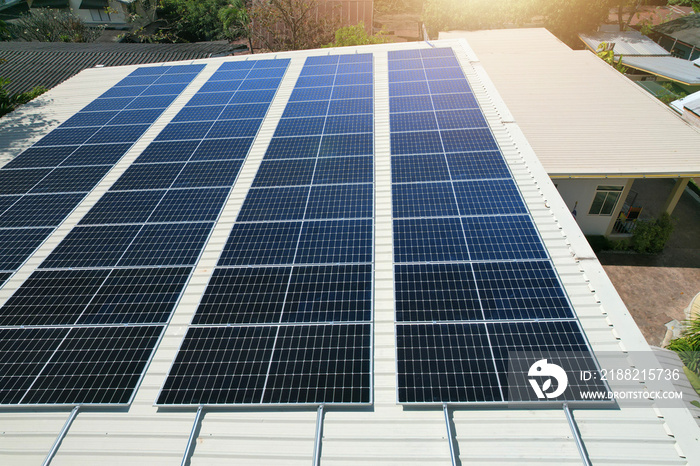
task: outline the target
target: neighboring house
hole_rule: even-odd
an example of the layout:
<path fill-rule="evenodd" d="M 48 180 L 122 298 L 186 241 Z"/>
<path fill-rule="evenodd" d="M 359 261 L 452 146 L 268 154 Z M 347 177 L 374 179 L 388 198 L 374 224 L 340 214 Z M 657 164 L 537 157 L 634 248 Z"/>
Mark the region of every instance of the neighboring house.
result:
<path fill-rule="evenodd" d="M 690 61 L 674 57 L 672 53 L 655 43 L 652 39 L 633 30 L 623 32 L 615 31 L 609 31 L 609 27 L 602 31 L 586 34 L 580 34 L 579 36 L 589 50 L 596 53 L 600 44 L 604 42 L 610 45 L 614 45 L 613 51 L 616 59 L 621 59 L 623 65 L 627 68 L 626 75 L 634 81 L 667 81 L 674 82 L 690 93 L 700 89 L 700 67 L 696 66 Z"/>
<path fill-rule="evenodd" d="M 130 27 L 127 18 L 127 5 L 134 0 L 0 0 L 0 19 L 11 19 L 31 9 L 38 8 L 68 9 L 87 24 L 102 25 L 120 29 Z"/>
<path fill-rule="evenodd" d="M 51 88 L 83 70 L 97 66 L 114 66 L 217 57 L 232 54 L 240 48 L 225 41 L 212 42 L 173 44 L 84 43 L 18 42 L 0 42 L 0 56 L 7 61 L 0 64 L 0 76 L 10 80 L 6 88 L 10 94 L 26 92 L 37 86 Z"/>
<path fill-rule="evenodd" d="M 680 114 L 684 120 L 695 126 L 700 127 L 700 90 L 688 96 L 670 103 L 670 106 Z"/>
<path fill-rule="evenodd" d="M 628 207 L 636 207 L 632 195 L 635 179 L 654 177 L 677 179 L 675 187 L 668 197 L 664 210 L 672 212 L 689 179 L 700 174 L 700 130 L 683 121 L 668 107 L 650 95 L 590 52 L 572 50 L 544 29 L 514 29 L 506 30 L 442 33 L 441 38 L 465 37 L 476 53 L 510 111 L 509 115 L 519 126 L 571 211 L 576 210 L 576 219 L 584 233 L 606 235 L 614 233 L 617 219 L 629 213 Z M 513 79 L 513 70 L 517 70 L 518 79 Z"/>
<path fill-rule="evenodd" d="M 671 52 L 673 56 L 688 60 L 694 60 L 700 58 L 700 13 L 679 18 L 659 25 L 654 27 L 650 36 L 662 46 Z"/>
<path fill-rule="evenodd" d="M 654 26 L 692 14 L 694 12 L 692 7 L 673 5 L 658 6 L 648 5 L 641 5 L 628 24 L 638 30 L 643 25 L 649 25 Z M 618 7 L 611 8 L 607 23 L 618 26 Z M 629 15 L 625 14 L 623 19 L 626 21 Z"/>
<path fill-rule="evenodd" d="M 170 76 L 171 64 L 87 69 L 9 116 L 7 126 L 38 122 L 23 143 L 34 143 L 70 118 L 71 122 L 0 171 L 15 192 L 42 187 L 74 187 L 57 172 L 43 179 L 50 163 L 76 167 L 70 173 L 93 173 L 91 189 L 53 232 L 44 225 L 55 219 L 40 202 L 31 204 L 43 217 L 4 216 L 7 223 L 23 220 L 48 237 L 24 262 L 11 255 L 17 270 L 3 270 L 0 309 L 5 322 L 0 337 L 6 387 L 0 416 L 0 463 L 37 465 L 47 458 L 56 464 L 145 465 L 164 464 L 246 465 L 653 464 L 700 464 L 700 430 L 688 410 L 647 398 L 636 406 L 566 405 L 551 399 L 522 406 L 495 402 L 442 403 L 443 399 L 466 392 L 504 399 L 520 389 L 529 394 L 539 379 L 550 395 L 551 377 L 505 384 L 506 356 L 492 348 L 553 350 L 566 344 L 614 359 L 622 372 L 658 370 L 658 363 L 523 133 L 498 94 L 508 95 L 513 87 L 501 85 L 504 69 L 520 87 L 538 119 L 549 109 L 568 131 L 545 136 L 571 145 L 581 137 L 576 121 L 566 121 L 577 102 L 580 79 L 601 87 L 615 72 L 585 51 L 582 66 L 573 65 L 554 38 L 538 30 L 524 54 L 517 37 L 489 31 L 491 48 L 503 63 L 492 81 L 486 71 L 490 48 L 476 54 L 465 40 L 386 44 L 197 60 Z M 174 389 L 180 393 L 241 395 L 241 403 L 174 406 L 154 405 L 186 333 L 221 329 L 221 333 L 198 341 L 181 367 L 198 370 Z M 50 253 L 70 261 L 123 259 L 118 250 L 134 247 L 133 266 L 42 267 Z M 673 391 L 671 382 L 614 380 L 610 389 L 640 394 Z M 212 277 L 231 277 L 210 300 L 212 320 L 192 321 Z M 93 328 L 124 334 L 159 331 L 151 321 L 164 322 L 160 338 L 98 339 Z M 542 100 L 539 81 L 546 70 L 571 77 Z M 318 403 L 337 394 L 370 392 L 371 403 Z M 460 315 L 476 310 L 471 320 L 439 324 L 421 316 Z M 128 403 L 108 405 L 121 386 L 137 387 Z M 170 98 L 128 98 L 151 85 Z M 24 395 L 30 390 L 64 401 L 49 406 Z M 425 403 L 398 402 L 399 389 L 425 397 Z M 394 264 L 402 252 L 423 258 L 416 264 Z M 78 408 L 65 401 L 88 396 L 96 403 Z M 81 325 L 47 325 L 75 314 Z M 275 389 L 276 405 L 252 394 Z M 219 258 L 232 264 L 260 258 L 259 264 L 222 267 Z M 586 342 L 560 326 L 581 326 Z M 231 84 L 231 77 L 243 78 L 253 68 L 258 78 Z M 582 166 L 590 161 L 564 157 L 560 164 Z M 163 241 L 172 231 L 182 231 L 182 242 Z M 222 252 L 241 239 L 240 255 Z M 401 307 L 434 311 L 416 317 Z M 87 138 L 87 146 L 72 151 L 71 143 Z M 9 311 L 8 298 L 27 310 Z M 241 317 L 252 323 L 215 324 Z M 370 214 L 356 222 L 343 213 Z M 416 373 L 415 383 L 406 389 L 405 376 Z M 487 329 L 497 329 L 494 343 L 487 341 Z M 536 308 L 553 317 L 532 319 Z M 16 157 L 21 150 L 15 145 L 3 153 Z M 295 309 L 282 316 L 283 299 Z M 526 61 L 535 61 L 542 71 L 529 70 Z M 332 257 L 348 261 L 343 271 Z M 601 76 L 584 73 L 585 67 L 593 67 Z M 593 112 L 602 120 L 610 108 Z M 98 121 L 119 121 L 98 129 Z M 18 325 L 26 317 L 37 325 Z M 4 195 L 8 207 L 18 200 Z M 12 137 L 0 130 L 0 142 Z"/>

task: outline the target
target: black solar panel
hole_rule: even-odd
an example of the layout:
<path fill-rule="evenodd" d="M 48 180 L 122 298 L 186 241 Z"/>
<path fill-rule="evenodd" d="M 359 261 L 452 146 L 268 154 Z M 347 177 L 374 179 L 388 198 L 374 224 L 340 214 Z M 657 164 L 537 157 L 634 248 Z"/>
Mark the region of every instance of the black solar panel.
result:
<path fill-rule="evenodd" d="M 374 189 L 373 184 L 373 121 L 371 55 L 315 57 L 308 59 L 266 152 L 234 226 L 157 403 L 161 405 L 370 403 L 370 387 Z"/>
<path fill-rule="evenodd" d="M 36 354 L 4 352 L 0 341 L 0 364 L 10 364 L 23 358 L 38 359 L 21 377 L 20 389 L 8 392 L 5 403 L 26 405 L 123 404 L 129 403 L 192 272 L 233 185 L 262 119 L 229 113 L 226 121 L 218 122 L 225 105 L 205 124 L 171 122 L 115 183 L 0 310 L 0 325 L 9 327 L 36 326 L 36 333 L 15 334 L 27 340 L 26 347 L 37 346 Z M 179 67 L 160 67 L 162 72 L 135 73 L 89 105 L 84 112 L 98 114 L 95 120 L 78 115 L 42 143 L 39 149 L 32 148 L 25 167 L 43 167 L 1 170 L 10 173 L 7 194 L 30 192 L 22 196 L 0 196 L 0 227 L 23 227 L 19 229 L 0 228 L 0 240 L 5 233 L 15 252 L 41 241 L 52 229 L 27 228 L 39 226 L 55 226 L 72 210 L 123 154 L 137 138 L 202 68 L 186 66 L 187 73 L 174 73 Z M 255 97 L 257 117 L 264 116 L 290 60 L 275 60 L 280 68 L 270 68 L 270 61 L 251 61 L 245 74 L 251 74 L 259 62 L 266 70 L 277 70 L 272 77 L 251 76 L 252 84 L 245 89 L 264 89 Z M 39 339 L 46 326 L 58 326 L 56 339 L 44 338 L 53 345 L 44 355 Z M 228 97 L 233 102 L 243 86 L 248 80 L 244 75 Z M 20 261 L 15 254 L 0 255 L 8 268 Z M 70 144 L 70 151 L 62 146 L 51 156 L 47 144 Z M 210 94 L 199 91 L 185 107 Z M 45 169 L 48 160 L 62 167 Z M 125 114 L 120 126 L 111 124 Z"/>
<path fill-rule="evenodd" d="M 569 371 L 595 367 L 595 361 L 541 239 L 496 142 L 451 49 L 426 49 L 389 52 L 389 75 L 395 295 L 399 403 L 450 403 L 536 401 L 529 385 L 509 380 L 508 361 L 513 352 L 549 351 L 545 357 L 564 352 L 578 352 L 564 364 Z M 569 390 L 562 399 L 578 401 L 579 393 Z"/>

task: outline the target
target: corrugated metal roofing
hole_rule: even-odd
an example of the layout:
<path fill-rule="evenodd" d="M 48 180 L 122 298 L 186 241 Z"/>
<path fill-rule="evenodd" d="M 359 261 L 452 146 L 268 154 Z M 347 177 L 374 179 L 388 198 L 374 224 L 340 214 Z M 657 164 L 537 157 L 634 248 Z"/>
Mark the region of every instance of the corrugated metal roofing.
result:
<path fill-rule="evenodd" d="M 588 51 L 573 51 L 544 29 L 515 29 L 440 34 L 441 38 L 466 37 L 507 106 L 515 121 L 525 134 L 542 164 L 551 176 L 628 176 L 637 177 L 653 175 L 676 176 L 700 173 L 700 130 L 683 121 L 669 108 Z"/>
<path fill-rule="evenodd" d="M 663 57 L 622 56 L 622 61 L 624 65 L 662 77 L 688 85 L 700 85 L 700 68 L 696 67 L 691 61 L 669 56 Z"/>
<path fill-rule="evenodd" d="M 684 108 L 700 116 L 700 90 L 683 98 L 672 102 L 670 104 L 674 109 L 680 113 L 682 113 Z"/>
<path fill-rule="evenodd" d="M 615 55 L 632 56 L 670 56 L 670 52 L 666 50 L 649 38 L 636 31 L 629 31 L 621 32 L 599 32 L 588 34 L 580 34 L 579 36 L 586 46 L 595 53 L 598 47 L 602 42 L 615 44 L 613 50 Z"/>
<path fill-rule="evenodd" d="M 235 47 L 225 42 L 214 42 L 179 44 L 167 44 L 71 43 L 27 42 L 0 42 L 0 58 L 7 60 L 0 64 L 0 76 L 10 80 L 6 88 L 10 94 L 14 94 L 28 91 L 37 86 L 51 88 L 81 71 L 98 65 L 109 66 L 155 63 L 171 61 L 199 59 L 232 54 Z"/>
<path fill-rule="evenodd" d="M 658 32 L 677 39 L 688 44 L 700 47 L 700 13 L 696 13 L 667 22 L 654 27 L 654 31 Z"/>
<path fill-rule="evenodd" d="M 78 414 L 52 464 L 57 465 L 95 464 L 170 465 L 180 462 L 195 416 L 194 411 L 159 411 L 152 405 L 203 291 L 258 166 L 294 84 L 284 82 L 248 159 L 217 225 L 131 407 L 123 412 L 86 412 Z M 451 464 L 443 411 L 404 408 L 396 404 L 396 363 L 395 356 L 391 208 L 391 175 L 388 134 L 378 132 L 375 144 L 376 173 L 374 406 L 358 410 L 328 411 L 325 415 L 321 464 Z M 649 349 L 548 176 L 502 101 L 475 55 L 464 41 L 447 41 L 436 45 L 452 45 L 459 53 L 461 63 L 519 185 L 594 350 L 615 352 L 624 358 L 628 351 Z M 461 462 L 504 464 L 582 464 L 563 410 L 457 409 L 451 414 Z M 275 409 L 208 411 L 202 420 L 191 465 L 240 464 L 308 464 L 312 458 L 316 415 L 315 411 Z M 700 461 L 699 430 L 686 410 L 674 411 L 651 405 L 647 408 L 611 410 L 578 410 L 574 412 L 581 434 L 594 464 L 696 464 Z M 64 412 L 0 412 L 0 464 L 38 464 L 43 460 L 68 415 Z M 57 125 L 135 68 L 89 69 L 39 98 L 38 107 L 25 107 L 7 117 L 10 125 L 48 112 Z M 12 280 L 13 284 L 28 276 L 138 155 L 206 79 L 206 70 L 159 120 Z M 311 54 L 374 52 L 376 68 L 376 125 L 388 128 L 387 51 L 430 46 L 422 43 L 371 46 L 277 54 L 292 58 L 292 67 Z M 43 125 L 26 137 L 25 145 L 49 131 L 51 125 Z M 12 288 L 10 281 L 0 292 L 0 302 L 4 302 Z M 207 60 L 209 72 L 224 60 Z M 556 49 L 560 44 L 548 44 L 544 48 Z M 8 136 L 0 131 L 0 143 Z"/>

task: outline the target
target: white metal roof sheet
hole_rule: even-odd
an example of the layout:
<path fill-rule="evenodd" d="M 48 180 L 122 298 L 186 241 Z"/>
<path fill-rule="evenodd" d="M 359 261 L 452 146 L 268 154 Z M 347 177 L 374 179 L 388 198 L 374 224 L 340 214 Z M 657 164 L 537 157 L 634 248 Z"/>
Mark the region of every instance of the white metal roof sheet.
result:
<path fill-rule="evenodd" d="M 587 34 L 580 34 L 579 36 L 584 43 L 591 51 L 596 52 L 600 44 L 604 42 L 608 44 L 614 43 L 614 47 L 613 51 L 616 56 L 671 56 L 670 52 L 665 49 L 646 36 L 635 30 L 620 32 L 598 32 Z"/>
<path fill-rule="evenodd" d="M 521 129 L 550 176 L 564 177 L 589 176 L 595 177 L 614 176 L 631 177 L 654 176 L 687 176 L 700 174 L 700 130 L 683 121 L 669 108 L 588 51 L 573 51 L 543 28 L 440 33 L 442 38 L 466 38 Z"/>
<path fill-rule="evenodd" d="M 622 56 L 622 62 L 624 65 L 684 84 L 689 85 L 700 85 L 700 68 L 696 67 L 690 61 L 674 57 Z"/>

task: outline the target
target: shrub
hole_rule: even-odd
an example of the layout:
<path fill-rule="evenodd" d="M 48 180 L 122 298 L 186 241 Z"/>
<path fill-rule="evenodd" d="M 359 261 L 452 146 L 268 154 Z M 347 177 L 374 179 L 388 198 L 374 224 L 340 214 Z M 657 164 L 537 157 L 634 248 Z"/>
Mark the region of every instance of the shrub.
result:
<path fill-rule="evenodd" d="M 86 24 L 79 18 L 69 12 L 51 9 L 37 8 L 30 11 L 11 23 L 7 25 L 7 32 L 12 39 L 21 41 L 60 42 L 95 42 L 101 35 L 105 26 L 92 27 Z"/>
<path fill-rule="evenodd" d="M 364 45 L 383 43 L 387 42 L 388 38 L 381 32 L 377 34 L 369 35 L 365 29 L 364 23 L 362 21 L 355 25 L 343 27 L 335 31 L 335 41 L 325 46 L 326 47 L 338 47 Z"/>
<path fill-rule="evenodd" d="M 632 237 L 630 243 L 633 250 L 639 253 L 657 253 L 661 252 L 672 233 L 674 228 L 673 221 L 668 213 L 663 213 L 658 219 L 650 221 L 638 221 Z"/>

